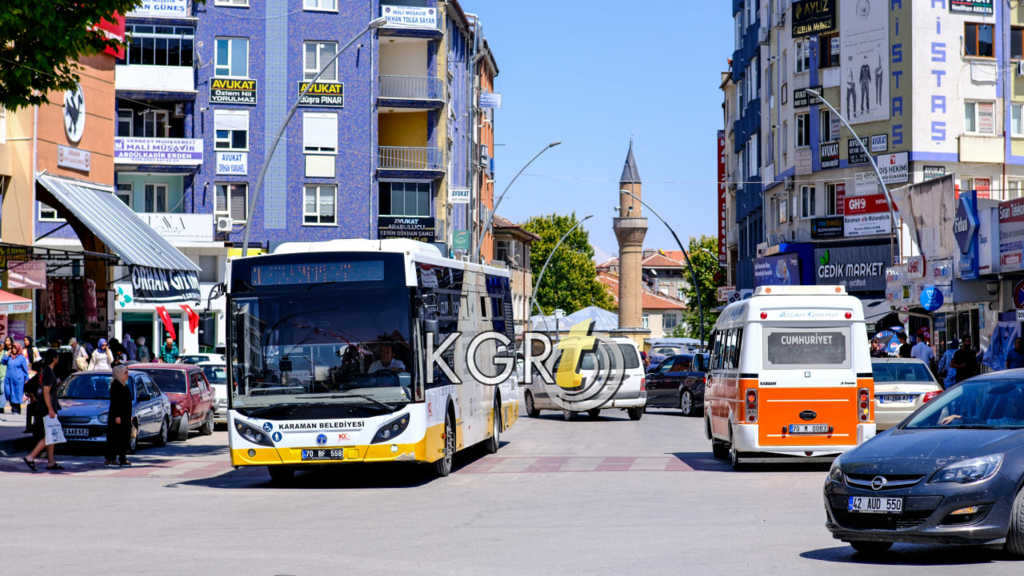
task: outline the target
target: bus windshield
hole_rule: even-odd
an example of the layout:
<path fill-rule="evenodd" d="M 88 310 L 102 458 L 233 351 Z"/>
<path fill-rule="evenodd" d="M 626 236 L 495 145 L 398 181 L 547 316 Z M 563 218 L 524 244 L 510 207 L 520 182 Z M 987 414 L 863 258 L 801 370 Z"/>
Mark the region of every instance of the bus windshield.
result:
<path fill-rule="evenodd" d="M 290 290 L 238 297 L 231 301 L 231 321 L 234 338 L 232 359 L 233 405 L 239 409 L 292 405 L 346 404 L 380 410 L 395 410 L 412 400 L 413 356 L 410 332 L 410 293 L 404 285 L 375 282 L 371 284 L 331 282 L 313 285 L 299 285 Z"/>

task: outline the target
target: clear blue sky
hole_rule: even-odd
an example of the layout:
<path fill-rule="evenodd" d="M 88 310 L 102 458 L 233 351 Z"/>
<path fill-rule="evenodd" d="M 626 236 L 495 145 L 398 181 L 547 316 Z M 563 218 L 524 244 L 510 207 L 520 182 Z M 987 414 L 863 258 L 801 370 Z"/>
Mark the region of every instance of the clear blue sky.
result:
<path fill-rule="evenodd" d="M 685 243 L 689 235 L 716 234 L 716 131 L 722 127 L 720 77 L 734 48 L 730 1 L 646 0 L 622 3 L 608 0 L 461 0 L 465 11 L 479 14 L 500 70 L 496 89 L 503 94 L 503 108 L 496 113 L 496 194 L 500 193 L 518 169 L 546 143 L 560 139 L 564 143 L 540 157 L 511 188 L 498 213 L 519 223 L 533 215 L 557 212 L 595 215 L 586 225 L 593 245 L 611 254 L 618 251 L 612 227 L 613 206 L 617 206 L 617 184 L 631 135 L 634 139 L 638 166 L 644 185 L 644 198 L 670 222 Z M 663 225 L 651 217 L 645 248 L 677 248 Z"/>

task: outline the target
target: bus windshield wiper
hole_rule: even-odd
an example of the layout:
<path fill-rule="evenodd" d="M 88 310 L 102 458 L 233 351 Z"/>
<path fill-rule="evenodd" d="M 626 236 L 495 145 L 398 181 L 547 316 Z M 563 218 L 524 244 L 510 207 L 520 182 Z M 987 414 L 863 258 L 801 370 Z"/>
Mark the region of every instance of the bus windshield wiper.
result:
<path fill-rule="evenodd" d="M 333 399 L 354 398 L 358 398 L 366 400 L 381 408 L 388 410 L 389 412 L 393 412 L 398 408 L 375 399 L 370 396 L 362 394 L 339 394 L 330 396 L 327 398 Z"/>

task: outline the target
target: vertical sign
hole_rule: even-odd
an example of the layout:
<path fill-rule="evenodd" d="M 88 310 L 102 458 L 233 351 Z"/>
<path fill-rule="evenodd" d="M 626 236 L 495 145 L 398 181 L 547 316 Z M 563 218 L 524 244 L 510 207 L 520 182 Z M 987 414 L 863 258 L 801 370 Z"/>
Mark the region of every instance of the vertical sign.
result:
<path fill-rule="evenodd" d="M 719 130 L 717 136 L 718 158 L 718 258 L 720 266 L 724 267 L 727 266 L 727 248 L 726 244 L 727 228 L 727 189 L 725 181 L 725 155 L 726 151 L 724 130 Z"/>
<path fill-rule="evenodd" d="M 835 203 L 836 201 L 835 211 L 836 215 L 841 216 L 845 215 L 845 198 L 846 194 L 844 181 L 835 184 Z"/>
<path fill-rule="evenodd" d="M 841 64 L 840 69 L 842 92 L 842 112 L 851 124 L 889 120 L 889 14 L 887 2 L 875 0 L 844 1 L 840 6 L 841 44 Z"/>

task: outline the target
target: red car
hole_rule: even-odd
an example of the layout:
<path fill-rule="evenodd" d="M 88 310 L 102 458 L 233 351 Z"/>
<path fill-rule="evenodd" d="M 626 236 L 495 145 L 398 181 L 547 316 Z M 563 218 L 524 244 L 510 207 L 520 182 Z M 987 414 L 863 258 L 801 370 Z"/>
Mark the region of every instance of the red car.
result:
<path fill-rule="evenodd" d="M 133 364 L 131 369 L 146 373 L 168 397 L 171 403 L 172 425 L 171 430 L 176 438 L 181 441 L 186 441 L 191 430 L 197 430 L 204 435 L 212 434 L 214 426 L 214 392 L 200 367 L 194 365 L 176 364 Z"/>

